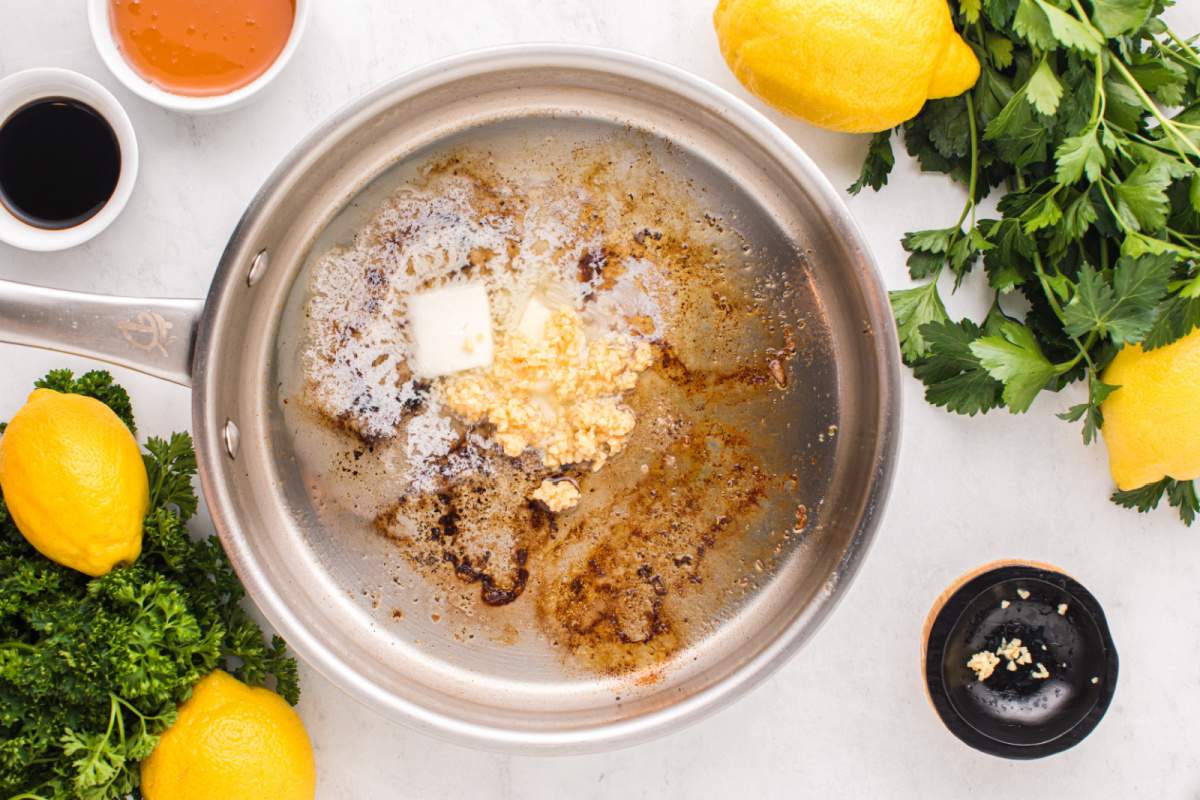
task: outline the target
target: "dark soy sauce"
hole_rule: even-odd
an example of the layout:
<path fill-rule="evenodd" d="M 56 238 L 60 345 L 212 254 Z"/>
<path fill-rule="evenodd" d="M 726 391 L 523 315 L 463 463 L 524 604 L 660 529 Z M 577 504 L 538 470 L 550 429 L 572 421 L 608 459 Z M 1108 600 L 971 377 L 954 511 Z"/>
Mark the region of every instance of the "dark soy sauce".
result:
<path fill-rule="evenodd" d="M 30 225 L 45 229 L 65 229 L 82 223 L 97 214 L 115 191 L 120 171 L 121 155 L 116 136 L 108 122 L 90 106 L 78 100 L 54 97 L 38 100 L 19 109 L 0 125 L 0 202 L 14 215 Z"/>

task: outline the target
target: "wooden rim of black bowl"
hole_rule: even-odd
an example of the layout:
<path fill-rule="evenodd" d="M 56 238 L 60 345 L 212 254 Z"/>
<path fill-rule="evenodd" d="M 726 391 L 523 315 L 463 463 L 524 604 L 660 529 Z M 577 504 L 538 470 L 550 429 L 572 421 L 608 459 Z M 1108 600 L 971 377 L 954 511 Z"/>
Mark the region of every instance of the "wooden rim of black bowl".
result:
<path fill-rule="evenodd" d="M 931 702 L 946 727 L 961 741 L 982 752 L 1009 759 L 1036 759 L 1066 751 L 1087 737 L 1105 715 L 1115 692 L 1119 661 L 1103 610 L 1094 596 L 1075 579 L 1045 566 L 1011 562 L 969 577 L 952 589 L 931 620 L 925 644 L 925 678 Z M 967 653 L 995 647 L 995 640 L 1024 632 L 1036 662 L 1051 661 L 1051 679 L 1035 680 L 1028 669 L 1010 673 L 1000 667 L 988 682 L 978 681 L 966 666 Z M 1017 588 L 1030 593 L 1027 598 L 1017 594 Z"/>

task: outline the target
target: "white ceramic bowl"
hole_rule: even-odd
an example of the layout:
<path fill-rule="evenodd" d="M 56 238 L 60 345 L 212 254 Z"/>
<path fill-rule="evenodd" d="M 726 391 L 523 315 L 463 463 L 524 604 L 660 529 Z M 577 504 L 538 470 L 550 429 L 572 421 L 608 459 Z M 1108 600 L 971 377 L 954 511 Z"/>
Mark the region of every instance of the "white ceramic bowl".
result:
<path fill-rule="evenodd" d="M 86 242 L 108 227 L 124 208 L 132 192 L 138 170 L 139 159 L 137 143 L 133 127 L 124 109 L 109 91 L 92 79 L 70 70 L 55 68 L 36 68 L 17 73 L 0 80 L 0 124 L 21 108 L 39 99 L 61 97 L 78 100 L 90 106 L 108 122 L 117 138 L 121 160 L 117 183 L 110 198 L 96 214 L 80 224 L 64 229 L 46 229 L 33 226 L 18 218 L 0 203 L 0 240 L 22 249 L 38 251 L 62 250 Z"/>
<path fill-rule="evenodd" d="M 144 99 L 171 110 L 190 113 L 207 113 L 230 110 L 246 103 L 254 97 L 282 71 L 296 49 L 305 28 L 311 0 L 295 0 L 295 16 L 289 37 L 281 53 L 265 72 L 249 84 L 226 94 L 198 97 L 172 93 L 145 79 L 132 68 L 119 49 L 110 24 L 109 0 L 87 0 L 89 25 L 94 42 L 102 59 L 110 71 L 130 90 Z"/>

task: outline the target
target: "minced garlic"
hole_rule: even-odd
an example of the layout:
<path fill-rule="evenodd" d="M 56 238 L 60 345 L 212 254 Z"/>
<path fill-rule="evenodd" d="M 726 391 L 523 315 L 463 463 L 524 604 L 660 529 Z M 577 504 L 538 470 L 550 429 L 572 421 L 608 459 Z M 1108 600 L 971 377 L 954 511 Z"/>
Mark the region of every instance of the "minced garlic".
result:
<path fill-rule="evenodd" d="M 971 656 L 966 666 L 970 669 L 974 671 L 979 682 L 984 682 L 993 674 L 995 669 L 1000 663 L 1000 659 L 993 653 L 989 651 L 981 651 Z"/>
<path fill-rule="evenodd" d="M 569 480 L 554 481 L 547 479 L 530 495 L 531 499 L 542 501 L 551 511 L 556 513 L 574 507 L 578 502 L 581 496 L 579 489 Z"/>
<path fill-rule="evenodd" d="M 1043 680 L 1050 677 L 1050 672 L 1040 661 L 1036 665 L 1035 669 L 1030 672 L 1030 676 L 1035 679 Z"/>
<path fill-rule="evenodd" d="M 995 653 L 1008 661 L 1007 667 L 1008 671 L 1016 671 L 1019 665 L 1024 666 L 1033 662 L 1032 656 L 1028 648 L 1022 644 L 1022 640 L 1018 638 L 1010 640 L 1004 639 Z"/>
<path fill-rule="evenodd" d="M 984 682 L 990 677 L 1003 660 L 1007 661 L 1006 669 L 1011 672 L 1017 671 L 1019 666 L 1025 666 L 1034 662 L 1028 647 L 1023 644 L 1021 639 L 1015 638 L 1011 640 L 1004 639 L 994 653 L 986 650 L 975 653 L 967 663 L 967 667 L 974 671 L 979 681 Z M 1031 674 L 1033 678 L 1042 679 L 1049 677 L 1049 671 L 1039 662 Z"/>
<path fill-rule="evenodd" d="M 554 469 L 564 464 L 591 462 L 593 471 L 601 468 L 607 459 L 622 450 L 636 423 L 634 412 L 623 403 L 621 395 L 633 389 L 639 374 L 650 366 L 653 356 L 649 344 L 618 337 L 588 342 L 578 313 L 566 307 L 551 312 L 538 337 L 517 329 L 497 338 L 492 367 L 448 377 L 440 384 L 448 408 L 470 422 L 488 421 L 494 426 L 494 437 L 508 456 L 515 457 L 531 447 L 541 450 L 544 466 Z"/>

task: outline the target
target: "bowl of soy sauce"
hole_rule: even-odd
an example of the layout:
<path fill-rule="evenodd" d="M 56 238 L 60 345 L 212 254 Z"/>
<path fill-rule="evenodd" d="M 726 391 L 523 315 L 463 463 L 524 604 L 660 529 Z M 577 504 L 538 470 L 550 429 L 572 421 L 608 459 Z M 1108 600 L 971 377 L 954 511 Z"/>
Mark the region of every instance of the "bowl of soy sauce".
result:
<path fill-rule="evenodd" d="M 0 241 L 28 250 L 58 250 L 81 244 L 103 231 L 119 214 L 131 194 L 138 167 L 137 145 L 131 122 L 117 101 L 103 86 L 80 74 L 61 69 L 33 69 L 0 80 Z"/>

